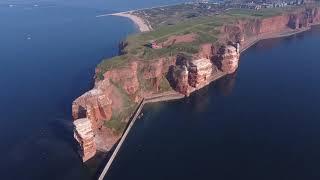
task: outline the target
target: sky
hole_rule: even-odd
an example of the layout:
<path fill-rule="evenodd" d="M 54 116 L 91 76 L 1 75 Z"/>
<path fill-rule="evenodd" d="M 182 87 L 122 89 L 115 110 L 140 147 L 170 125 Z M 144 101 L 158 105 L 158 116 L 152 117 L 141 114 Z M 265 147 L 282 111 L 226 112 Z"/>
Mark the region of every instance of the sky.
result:
<path fill-rule="evenodd" d="M 33 4 L 45 4 L 62 5 L 67 6 L 86 7 L 116 11 L 128 10 L 132 9 L 149 7 L 161 5 L 172 4 L 183 2 L 187 1 L 185 0 L 1 0 L 0 5 L 7 5 L 12 4 L 16 5 Z"/>

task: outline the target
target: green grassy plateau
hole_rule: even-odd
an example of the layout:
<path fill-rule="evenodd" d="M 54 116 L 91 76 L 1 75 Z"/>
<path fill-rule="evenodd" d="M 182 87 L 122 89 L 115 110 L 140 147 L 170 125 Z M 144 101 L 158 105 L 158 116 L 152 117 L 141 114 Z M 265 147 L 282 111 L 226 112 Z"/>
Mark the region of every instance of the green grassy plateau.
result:
<path fill-rule="evenodd" d="M 257 10 L 241 9 L 234 9 L 228 10 L 221 14 L 202 17 L 190 18 L 174 25 L 167 25 L 161 26 L 150 32 L 140 33 L 129 36 L 126 40 L 128 44 L 124 50 L 126 53 L 125 55 L 117 56 L 110 59 L 104 59 L 98 66 L 99 72 L 97 75 L 98 80 L 103 78 L 102 74 L 107 71 L 113 68 L 126 67 L 130 61 L 136 60 L 143 61 L 149 61 L 161 57 L 175 56 L 179 53 L 184 53 L 188 55 L 196 54 L 199 50 L 199 45 L 206 43 L 216 43 L 218 40 L 220 27 L 225 24 L 232 24 L 235 20 L 252 19 L 260 19 L 278 15 L 289 12 L 297 8 L 298 7 L 288 7 L 286 8 L 274 8 Z M 196 39 L 190 43 L 178 43 L 166 48 L 158 49 L 154 49 L 144 46 L 149 42 L 153 40 L 157 41 L 159 43 L 166 41 L 171 36 L 190 34 L 191 33 L 196 34 Z"/>

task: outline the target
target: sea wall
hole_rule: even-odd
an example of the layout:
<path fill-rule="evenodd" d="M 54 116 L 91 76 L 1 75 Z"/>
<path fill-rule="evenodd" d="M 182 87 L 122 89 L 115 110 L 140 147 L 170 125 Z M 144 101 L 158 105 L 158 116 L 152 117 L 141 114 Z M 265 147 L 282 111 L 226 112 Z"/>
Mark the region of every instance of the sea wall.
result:
<path fill-rule="evenodd" d="M 238 69 L 241 49 L 251 42 L 258 38 L 268 37 L 285 32 L 291 32 L 302 28 L 306 28 L 315 23 L 320 23 L 320 14 L 317 8 L 307 8 L 296 12 L 272 17 L 243 20 L 237 20 L 233 24 L 223 25 L 221 28 L 221 35 L 218 42 L 202 44 L 198 53 L 188 57 L 184 54 L 179 54 L 173 57 L 164 57 L 148 61 L 138 60 L 131 61 L 123 67 L 117 68 L 113 68 L 103 74 L 103 80 L 96 80 L 94 88 L 81 96 L 74 101 L 72 105 L 72 109 L 74 121 L 74 133 L 75 138 L 79 143 L 80 154 L 84 161 L 88 160 L 98 151 L 109 151 L 119 139 L 129 121 L 129 119 L 139 103 L 146 97 L 174 90 L 179 93 L 187 96 L 191 93 L 207 85 L 217 79 L 227 74 L 232 74 Z M 96 72 L 100 71 L 97 67 Z"/>

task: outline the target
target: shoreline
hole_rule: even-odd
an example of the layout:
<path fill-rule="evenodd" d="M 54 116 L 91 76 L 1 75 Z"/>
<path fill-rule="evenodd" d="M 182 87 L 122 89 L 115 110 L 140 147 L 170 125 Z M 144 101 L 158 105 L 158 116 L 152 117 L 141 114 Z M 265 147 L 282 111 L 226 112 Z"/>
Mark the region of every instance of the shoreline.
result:
<path fill-rule="evenodd" d="M 297 30 L 287 30 L 289 31 L 275 33 L 261 34 L 256 37 L 254 37 L 248 40 L 244 44 L 242 48 L 241 49 L 241 53 L 245 52 L 248 49 L 260 41 L 270 39 L 274 39 L 278 38 L 287 37 L 297 34 L 307 31 L 311 29 L 311 27 L 306 28 Z"/>
<path fill-rule="evenodd" d="M 134 112 L 129 121 L 129 124 L 121 137 L 119 142 L 116 146 L 115 150 L 113 151 L 111 156 L 103 170 L 100 174 L 98 179 L 103 180 L 112 164 L 112 163 L 121 147 L 131 129 L 138 118 L 142 109 L 143 109 L 144 105 L 148 103 L 162 102 L 180 99 L 187 97 L 175 91 L 170 91 L 159 94 L 155 94 L 151 96 L 145 98 L 140 102 L 138 107 L 137 108 Z M 263 40 L 279 38 L 287 37 L 304 32 L 308 31 L 309 30 L 314 26 L 320 25 L 320 23 L 315 23 L 310 25 L 310 27 L 298 30 L 290 30 L 283 32 L 272 33 L 266 34 L 262 34 L 257 37 L 254 37 L 246 41 L 243 46 L 240 52 L 240 55 L 248 49 L 257 43 Z M 226 74 L 223 75 L 218 77 L 212 80 L 208 85 L 223 77 L 225 77 Z"/>
<path fill-rule="evenodd" d="M 125 12 L 110 14 L 112 16 L 124 17 L 130 19 L 138 28 L 140 32 L 148 32 L 154 29 L 152 29 L 152 28 L 146 20 L 142 18 L 132 14 L 133 11 L 129 12 Z"/>
<path fill-rule="evenodd" d="M 282 38 L 287 37 L 298 34 L 308 31 L 313 27 L 316 26 L 320 25 L 320 23 L 313 23 L 315 24 L 310 24 L 310 26 L 309 27 L 297 30 L 287 29 L 289 30 L 275 33 L 262 34 L 257 37 L 254 37 L 248 40 L 244 44 L 242 48 L 241 49 L 240 53 L 242 53 L 244 52 L 251 47 L 260 41 L 270 39 Z"/>

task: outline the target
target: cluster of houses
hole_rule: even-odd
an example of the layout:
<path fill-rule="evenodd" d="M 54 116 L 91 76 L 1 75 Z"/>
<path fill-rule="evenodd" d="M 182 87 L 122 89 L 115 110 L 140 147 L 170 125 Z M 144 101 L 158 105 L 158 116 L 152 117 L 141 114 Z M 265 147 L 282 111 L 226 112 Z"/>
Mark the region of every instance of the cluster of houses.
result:
<path fill-rule="evenodd" d="M 222 5 L 226 7 L 235 8 L 239 8 L 254 9 L 258 10 L 264 8 L 271 8 L 282 7 L 298 5 L 309 3 L 313 1 L 314 0 L 228 0 L 217 2 L 218 1 L 202 0 L 196 0 L 188 3 L 191 4 L 217 4 Z"/>
<path fill-rule="evenodd" d="M 309 3 L 313 0 L 300 0 L 282 1 L 271 1 L 263 0 L 261 1 L 254 1 L 242 3 L 232 3 L 232 6 L 238 8 L 254 9 L 257 10 L 264 8 L 271 8 L 282 7 L 298 5 Z"/>
<path fill-rule="evenodd" d="M 214 0 L 194 0 L 185 3 L 183 4 L 200 5 L 204 5 L 202 6 L 206 9 L 210 9 L 212 7 L 209 5 L 213 5 L 217 6 L 216 9 L 220 7 L 221 9 L 238 8 L 249 9 L 253 9 L 257 10 L 265 8 L 273 8 L 291 6 L 297 6 L 299 5 L 312 3 L 315 1 L 313 0 L 231 0 L 219 1 L 221 2 Z M 144 46 L 154 49 L 160 49 L 164 47 L 166 47 L 162 44 L 164 43 L 160 44 L 155 40 L 151 40 Z M 218 10 L 217 13 L 215 14 L 218 14 Z"/>
<path fill-rule="evenodd" d="M 234 8 L 253 9 L 258 10 L 264 8 L 273 8 L 291 6 L 296 6 L 312 2 L 312 0 L 302 0 L 284 1 L 274 1 L 263 0 L 259 1 L 239 2 L 233 1 L 226 2 L 230 7 Z"/>

